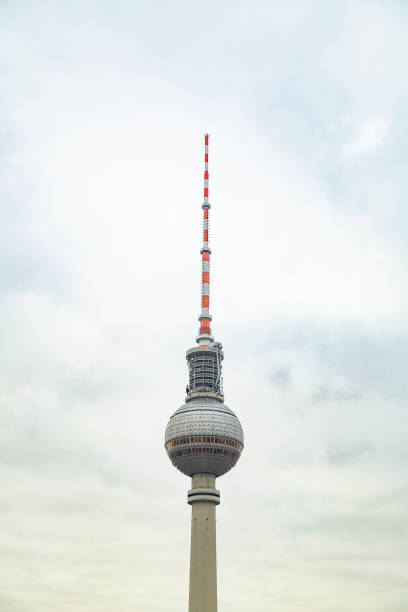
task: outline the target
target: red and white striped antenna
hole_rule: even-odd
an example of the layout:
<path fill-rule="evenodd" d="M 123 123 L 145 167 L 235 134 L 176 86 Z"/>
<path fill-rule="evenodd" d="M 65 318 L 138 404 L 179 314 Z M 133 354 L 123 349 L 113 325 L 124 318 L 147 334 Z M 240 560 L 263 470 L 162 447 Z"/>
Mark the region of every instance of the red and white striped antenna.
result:
<path fill-rule="evenodd" d="M 200 252 L 202 257 L 201 303 L 201 312 L 199 316 L 200 323 L 199 334 L 197 338 L 197 343 L 201 346 L 208 346 L 214 342 L 211 332 L 210 322 L 212 318 L 209 313 L 210 277 L 210 259 L 211 251 L 209 247 L 209 210 L 211 206 L 209 202 L 209 183 L 208 160 L 208 156 L 209 134 L 204 134 L 205 145 L 204 172 L 204 201 L 202 205 L 203 211 L 203 245 Z"/>

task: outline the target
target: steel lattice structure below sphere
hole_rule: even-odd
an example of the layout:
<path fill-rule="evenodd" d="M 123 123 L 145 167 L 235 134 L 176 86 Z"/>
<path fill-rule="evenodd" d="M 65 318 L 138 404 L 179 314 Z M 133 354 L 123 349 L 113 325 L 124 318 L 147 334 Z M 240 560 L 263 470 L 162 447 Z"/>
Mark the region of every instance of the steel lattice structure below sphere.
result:
<path fill-rule="evenodd" d="M 227 406 L 216 399 L 201 397 L 189 401 L 183 405 L 172 415 L 167 426 L 165 436 L 165 444 L 168 455 L 174 466 L 185 474 L 190 476 L 203 473 L 212 474 L 218 477 L 229 471 L 237 462 L 242 452 L 244 441 L 242 427 L 234 412 Z"/>

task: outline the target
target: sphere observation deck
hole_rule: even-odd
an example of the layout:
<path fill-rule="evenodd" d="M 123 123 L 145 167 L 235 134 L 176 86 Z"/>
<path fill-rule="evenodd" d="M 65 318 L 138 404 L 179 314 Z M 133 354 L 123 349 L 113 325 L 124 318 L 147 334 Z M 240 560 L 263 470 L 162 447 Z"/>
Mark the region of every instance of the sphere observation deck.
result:
<path fill-rule="evenodd" d="M 193 398 L 184 404 L 172 415 L 167 426 L 165 436 L 165 445 L 167 453 L 174 466 L 183 473 L 189 476 L 202 473 L 213 474 L 218 477 L 229 471 L 237 462 L 243 449 L 244 441 L 242 427 L 234 412 L 226 405 L 214 398 L 208 397 Z"/>

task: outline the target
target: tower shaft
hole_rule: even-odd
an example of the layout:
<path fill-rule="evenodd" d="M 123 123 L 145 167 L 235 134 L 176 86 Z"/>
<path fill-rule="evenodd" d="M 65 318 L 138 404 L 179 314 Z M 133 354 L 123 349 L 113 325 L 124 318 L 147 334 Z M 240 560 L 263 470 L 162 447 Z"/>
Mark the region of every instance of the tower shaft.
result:
<path fill-rule="evenodd" d="M 219 493 L 215 488 L 215 476 L 208 474 L 201 474 L 192 476 L 192 488 L 188 493 L 188 503 L 192 505 L 191 542 L 190 565 L 189 612 L 217 612 L 217 581 L 216 558 L 216 513 L 215 508 L 219 501 Z"/>

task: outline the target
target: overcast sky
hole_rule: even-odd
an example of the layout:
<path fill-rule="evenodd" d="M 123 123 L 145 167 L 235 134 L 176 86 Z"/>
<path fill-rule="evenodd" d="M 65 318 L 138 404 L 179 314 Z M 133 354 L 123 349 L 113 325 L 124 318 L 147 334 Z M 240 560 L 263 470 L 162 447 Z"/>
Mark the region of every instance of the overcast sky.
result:
<path fill-rule="evenodd" d="M 407 315 L 408 7 L 406 1 L 232 1 L 13 1 L 2 0 L 0 7 L 0 203 L 1 209 L 0 342 L 0 612 L 179 612 L 187 609 L 190 513 L 185 497 L 191 482 L 171 466 L 163 447 L 164 429 L 171 414 L 183 403 L 187 374 L 184 351 L 193 345 L 198 328 L 204 131 L 210 132 L 210 174 L 213 331 L 225 350 L 224 381 L 226 401 L 243 423 L 246 447 L 236 468 L 218 481 L 222 504 L 217 508 L 219 605 L 221 612 L 404 612 L 408 609 L 407 470 L 408 323 Z"/>

